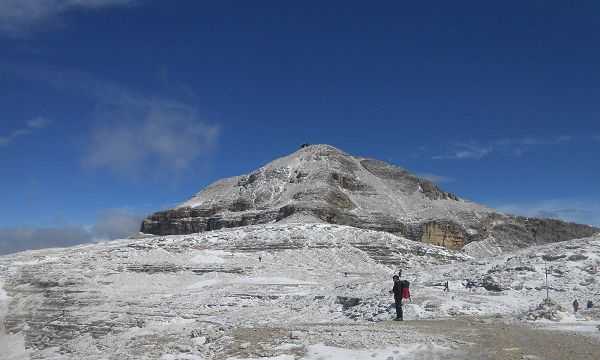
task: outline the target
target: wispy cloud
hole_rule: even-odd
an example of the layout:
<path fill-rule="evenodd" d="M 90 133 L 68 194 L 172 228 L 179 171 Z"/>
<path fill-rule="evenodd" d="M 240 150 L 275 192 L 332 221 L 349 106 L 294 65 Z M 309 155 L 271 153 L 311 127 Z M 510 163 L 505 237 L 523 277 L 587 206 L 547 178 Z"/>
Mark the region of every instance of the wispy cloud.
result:
<path fill-rule="evenodd" d="M 478 159 L 483 157 L 487 155 L 494 150 L 493 146 L 474 143 L 454 143 L 451 147 L 445 154 L 432 156 L 432 158 L 437 160 L 442 159 Z"/>
<path fill-rule="evenodd" d="M 88 231 L 93 240 L 111 240 L 126 237 L 136 233 L 139 231 L 141 221 L 144 216 L 118 211 L 108 210 L 100 213 L 99 216 L 99 221 L 91 227 Z"/>
<path fill-rule="evenodd" d="M 580 223 L 600 227 L 600 200 L 590 199 L 550 199 L 531 202 L 521 203 L 498 204 L 493 207 L 503 212 L 532 217 L 551 218 Z"/>
<path fill-rule="evenodd" d="M 0 3 L 0 32 L 10 37 L 22 37 L 28 34 L 33 30 L 52 25 L 57 26 L 62 15 L 69 12 L 80 10 L 90 10 L 110 7 L 125 6 L 131 5 L 140 1 L 138 0 L 2 0 Z"/>
<path fill-rule="evenodd" d="M 454 179 L 450 177 L 447 176 L 428 173 L 422 173 L 418 174 L 415 174 L 415 176 L 428 180 L 437 184 L 446 183 L 448 183 L 454 181 Z"/>
<path fill-rule="evenodd" d="M 130 102 L 104 109 L 97 115 L 101 124 L 93 130 L 83 160 L 84 167 L 89 170 L 105 169 L 116 175 L 134 180 L 149 174 L 160 174 L 170 178 L 191 167 L 195 160 L 210 153 L 215 148 L 220 132 L 218 126 L 204 123 L 194 109 L 178 106 L 170 106 L 159 101 L 142 103 Z"/>
<path fill-rule="evenodd" d="M 147 101 L 148 96 L 139 96 L 127 88 L 108 81 L 103 81 L 96 78 L 85 72 L 76 70 L 67 70 L 41 66 L 32 66 L 27 64 L 4 62 L 0 61 L 0 71 L 22 78 L 25 80 L 41 84 L 53 89 L 70 92 L 76 95 L 92 99 L 99 102 L 105 103 L 142 102 Z M 163 103 L 169 103 L 169 101 L 162 99 Z"/>
<path fill-rule="evenodd" d="M 9 145 L 15 141 L 19 138 L 29 135 L 38 130 L 46 127 L 52 123 L 52 121 L 43 117 L 39 116 L 26 122 L 26 124 L 20 128 L 17 129 L 8 135 L 0 137 L 0 147 Z"/>
<path fill-rule="evenodd" d="M 544 138 L 536 137 L 528 137 L 508 139 L 508 138 L 498 140 L 493 142 L 494 145 L 501 146 L 532 146 L 547 145 L 566 144 L 574 140 L 574 137 L 567 135 L 557 136 Z"/>
<path fill-rule="evenodd" d="M 0 254 L 4 254 L 33 249 L 41 249 L 51 247 L 66 247 L 93 241 L 113 240 L 129 236 L 138 232 L 140 223 L 142 216 L 132 214 L 123 212 L 110 210 L 99 213 L 99 221 L 91 227 L 66 223 L 58 227 L 38 227 L 27 225 L 0 229 Z"/>
<path fill-rule="evenodd" d="M 484 143 L 475 141 L 463 142 L 455 142 L 448 145 L 443 151 L 439 151 L 437 154 L 430 157 L 435 160 L 450 159 L 462 160 L 467 159 L 479 159 L 492 154 L 501 152 L 508 153 L 519 156 L 534 148 L 543 146 L 564 145 L 573 142 L 577 138 L 567 135 L 549 137 L 534 137 L 506 138 Z"/>
<path fill-rule="evenodd" d="M 198 165 L 198 161 L 208 158 L 217 145 L 220 134 L 220 126 L 208 123 L 194 106 L 170 98 L 141 94 L 114 83 L 99 80 L 84 72 L 76 71 L 64 71 L 40 67 L 32 67 L 16 64 L 0 63 L 0 69 L 19 76 L 31 81 L 40 82 L 47 86 L 88 98 L 95 102 L 95 109 L 88 119 L 95 124 L 82 142 L 86 144 L 82 152 L 82 165 L 88 171 L 106 170 L 119 177 L 134 180 L 158 174 L 163 178 L 174 180 L 184 171 Z"/>

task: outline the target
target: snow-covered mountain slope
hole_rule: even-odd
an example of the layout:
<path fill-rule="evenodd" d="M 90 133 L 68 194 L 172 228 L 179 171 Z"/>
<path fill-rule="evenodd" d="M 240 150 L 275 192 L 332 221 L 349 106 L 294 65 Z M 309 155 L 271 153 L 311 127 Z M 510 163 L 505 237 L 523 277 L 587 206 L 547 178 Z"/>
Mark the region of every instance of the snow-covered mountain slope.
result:
<path fill-rule="evenodd" d="M 428 180 L 418 178 L 406 170 L 377 160 L 355 157 L 329 145 L 311 145 L 270 163 L 248 175 L 238 176 L 217 181 L 174 209 L 158 212 L 146 218 L 141 225 L 141 232 L 161 235 L 195 233 L 217 229 L 278 222 L 322 222 L 390 232 L 410 239 L 460 250 L 467 244 L 476 243 L 467 249 L 475 255 L 486 255 L 521 247 L 589 236 L 600 230 L 588 226 L 547 219 L 532 219 L 495 213 L 492 209 L 464 200 L 441 189 Z"/>
<path fill-rule="evenodd" d="M 0 257 L 0 345 L 6 358 L 139 359 L 223 359 L 244 351 L 283 358 L 319 358 L 320 344 L 336 344 L 341 334 L 358 324 L 356 340 L 344 342 L 355 348 L 384 348 L 397 343 L 400 333 L 408 355 L 394 358 L 414 358 L 416 353 L 435 351 L 454 345 L 445 338 L 381 325 L 393 317 L 392 299 L 387 292 L 391 285 L 391 275 L 403 268 L 403 276 L 411 282 L 412 301 L 405 304 L 406 319 L 424 319 L 462 315 L 501 315 L 519 319 L 544 298 L 543 258 L 551 265 L 550 296 L 567 309 L 574 296 L 583 303 L 588 297 L 599 304 L 600 283 L 596 280 L 600 259 L 600 236 L 531 248 L 485 260 L 476 260 L 462 253 L 401 238 L 389 233 L 330 224 L 295 224 L 291 223 L 241 227 L 187 235 L 147 236 L 68 248 L 31 251 Z M 579 320 L 597 319 L 598 313 L 583 311 Z M 443 292 L 441 284 L 448 280 L 451 292 Z M 393 354 L 396 350 L 381 350 L 380 354 Z M 256 339 L 261 341 L 245 342 L 249 335 Z M 424 343 L 433 344 L 434 349 L 422 347 Z"/>

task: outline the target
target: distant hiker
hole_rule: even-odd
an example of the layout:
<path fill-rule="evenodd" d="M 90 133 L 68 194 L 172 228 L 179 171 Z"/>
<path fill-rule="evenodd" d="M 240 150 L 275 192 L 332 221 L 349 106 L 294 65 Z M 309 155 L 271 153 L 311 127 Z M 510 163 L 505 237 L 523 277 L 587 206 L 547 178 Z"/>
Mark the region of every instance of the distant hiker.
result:
<path fill-rule="evenodd" d="M 393 278 L 394 283 L 393 288 L 388 292 L 394 295 L 395 306 L 396 312 L 396 316 L 395 320 L 399 321 L 403 321 L 402 298 L 403 288 L 401 284 L 400 279 L 398 275 L 394 275 Z"/>
<path fill-rule="evenodd" d="M 472 281 L 468 279 L 467 279 L 465 283 L 464 284 L 465 287 L 469 289 L 473 288 L 474 286 L 475 288 L 475 283 Z"/>
<path fill-rule="evenodd" d="M 579 307 L 579 303 L 577 299 L 575 299 L 572 304 L 574 309 L 575 314 L 578 311 Z"/>
<path fill-rule="evenodd" d="M 344 272 L 344 276 L 347 277 L 347 272 Z"/>
<path fill-rule="evenodd" d="M 260 263 L 261 261 L 262 263 L 262 259 L 261 256 L 258 257 Z"/>
<path fill-rule="evenodd" d="M 593 308 L 593 304 L 592 300 L 588 300 L 586 306 L 587 309 L 589 309 Z"/>
<path fill-rule="evenodd" d="M 448 281 L 445 281 L 444 286 L 444 290 L 442 291 L 448 291 L 449 293 L 449 285 Z"/>
<path fill-rule="evenodd" d="M 398 272 L 398 277 L 401 278 L 402 276 L 402 272 L 401 268 Z"/>

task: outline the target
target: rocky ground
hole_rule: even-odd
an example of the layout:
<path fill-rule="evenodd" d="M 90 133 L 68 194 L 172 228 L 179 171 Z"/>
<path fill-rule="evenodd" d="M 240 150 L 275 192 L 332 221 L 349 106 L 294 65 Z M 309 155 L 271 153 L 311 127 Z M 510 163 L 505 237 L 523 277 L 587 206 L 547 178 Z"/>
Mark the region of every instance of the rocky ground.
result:
<path fill-rule="evenodd" d="M 322 351 L 332 359 L 337 355 L 355 356 L 378 359 L 558 359 L 598 359 L 597 348 L 600 335 L 582 331 L 555 331 L 542 326 L 521 323 L 505 318 L 455 317 L 437 320 L 408 320 L 400 323 L 392 321 L 364 324 L 304 324 L 289 328 L 241 328 L 232 333 L 235 340 L 221 357 L 242 359 L 262 357 L 277 358 L 311 358 L 310 344 L 320 343 L 329 348 L 329 353 Z"/>
<path fill-rule="evenodd" d="M 512 320 L 495 318 L 454 318 L 432 321 L 415 321 L 415 326 L 421 330 L 438 334 L 444 334 L 452 338 L 453 342 L 457 343 L 456 352 L 450 351 L 446 358 L 483 359 L 597 359 L 599 335 L 591 332 L 573 330 L 569 331 L 557 331 L 547 326 L 516 322 Z"/>
<path fill-rule="evenodd" d="M 594 309 L 573 314 L 570 304 L 575 296 L 584 304 L 589 299 L 600 305 L 597 271 L 600 264 L 600 236 L 520 250 L 485 259 L 474 259 L 462 253 L 401 238 L 388 233 L 329 224 L 274 224 L 175 236 L 147 236 L 69 248 L 32 251 L 0 257 L 0 359 L 240 359 L 262 357 L 278 359 L 453 359 L 538 358 L 580 359 L 593 358 L 591 345 L 598 341 L 600 313 Z M 392 322 L 391 275 L 403 268 L 403 277 L 411 282 L 412 301 L 404 303 L 406 322 Z M 540 306 L 545 295 L 544 267 L 549 269 L 549 293 L 553 302 Z M 448 280 L 451 292 L 444 292 L 441 284 Z"/>

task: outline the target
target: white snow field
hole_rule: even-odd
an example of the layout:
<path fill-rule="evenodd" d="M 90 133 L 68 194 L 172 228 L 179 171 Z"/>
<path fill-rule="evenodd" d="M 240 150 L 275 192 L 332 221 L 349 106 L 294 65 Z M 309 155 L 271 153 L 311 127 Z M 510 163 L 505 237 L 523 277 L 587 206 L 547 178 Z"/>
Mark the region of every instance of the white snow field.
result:
<path fill-rule="evenodd" d="M 296 224 L 288 223 L 225 229 L 198 234 L 169 236 L 147 236 L 59 249 L 29 251 L 0 257 L 0 359 L 245 359 L 262 357 L 268 359 L 441 359 L 466 358 L 471 343 L 457 340 L 452 334 L 426 331 L 423 320 L 475 318 L 493 322 L 524 323 L 528 326 L 598 339 L 600 292 L 600 236 L 523 249 L 492 258 L 475 259 L 462 253 L 404 239 L 388 233 L 328 224 Z M 390 277 L 403 269 L 402 277 L 411 282 L 411 301 L 404 302 L 405 323 L 390 321 L 394 316 L 393 300 L 388 291 L 393 283 Z M 549 295 L 556 303 L 553 313 L 534 311 L 545 297 L 544 258 L 549 268 Z M 584 308 L 574 315 L 570 303 L 577 297 Z M 597 307 L 587 311 L 584 303 L 592 299 Z M 450 292 L 443 292 L 444 281 L 449 281 Z"/>

